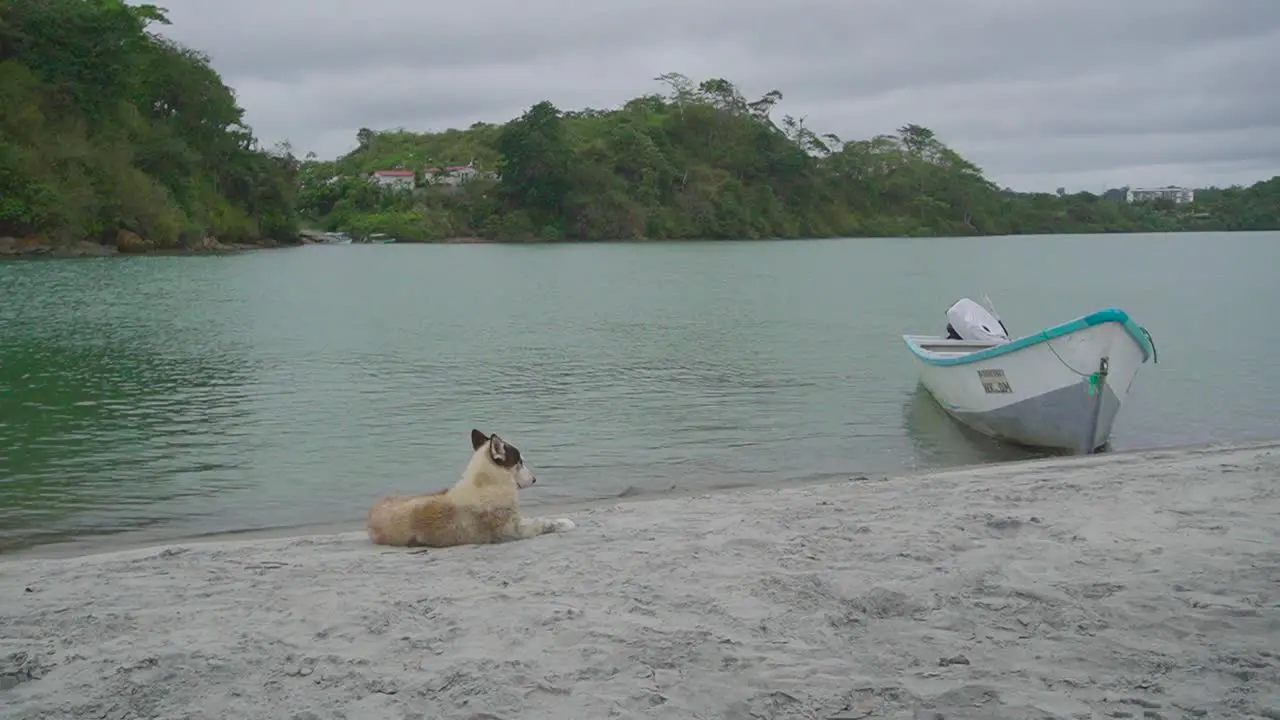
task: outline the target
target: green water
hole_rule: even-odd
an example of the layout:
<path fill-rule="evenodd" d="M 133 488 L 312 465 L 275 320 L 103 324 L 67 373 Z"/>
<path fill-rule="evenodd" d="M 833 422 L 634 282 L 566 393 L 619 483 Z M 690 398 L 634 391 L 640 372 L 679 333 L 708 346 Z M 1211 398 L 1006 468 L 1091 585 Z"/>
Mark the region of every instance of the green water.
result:
<path fill-rule="evenodd" d="M 953 425 L 920 390 L 901 333 L 938 331 L 954 298 L 989 293 L 1015 335 L 1110 305 L 1122 306 L 1155 335 L 1160 363 L 1143 367 L 1111 437 L 1115 449 L 1280 435 L 1280 281 L 1280 233 L 516 246 L 332 246 L 209 257 L 148 257 L 0 263 L 0 550 L 67 540 L 98 546 L 224 531 L 360 521 L 370 501 L 384 492 L 434 489 L 451 483 L 468 457 L 470 428 L 500 432 L 521 447 L 541 482 L 523 496 L 529 505 L 740 485 L 766 484 L 1028 457 L 1028 452 L 977 438 Z"/>

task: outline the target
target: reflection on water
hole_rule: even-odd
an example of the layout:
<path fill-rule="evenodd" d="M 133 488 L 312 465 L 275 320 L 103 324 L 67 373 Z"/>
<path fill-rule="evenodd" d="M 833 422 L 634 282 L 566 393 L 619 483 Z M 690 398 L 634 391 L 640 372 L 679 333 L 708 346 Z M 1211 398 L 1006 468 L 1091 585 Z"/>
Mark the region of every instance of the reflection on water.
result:
<path fill-rule="evenodd" d="M 903 409 L 905 429 L 915 452 L 924 466 L 964 465 L 1033 459 L 1065 454 L 1046 449 L 1030 448 L 1013 443 L 1003 442 L 982 434 L 951 418 L 922 384 L 917 384 L 914 391 L 908 396 Z"/>
<path fill-rule="evenodd" d="M 200 498 L 245 486 L 247 479 L 239 467 L 239 456 L 228 447 L 237 435 L 242 416 L 243 391 L 249 387 L 243 367 L 237 367 L 235 358 L 200 355 L 169 357 L 154 349 L 107 342 L 75 345 L 6 346 L 0 376 L 0 397 L 4 398 L 3 419 L 0 423 L 0 491 L 0 552 L 7 543 L 61 540 L 86 527 L 104 530 L 140 528 L 199 512 Z"/>

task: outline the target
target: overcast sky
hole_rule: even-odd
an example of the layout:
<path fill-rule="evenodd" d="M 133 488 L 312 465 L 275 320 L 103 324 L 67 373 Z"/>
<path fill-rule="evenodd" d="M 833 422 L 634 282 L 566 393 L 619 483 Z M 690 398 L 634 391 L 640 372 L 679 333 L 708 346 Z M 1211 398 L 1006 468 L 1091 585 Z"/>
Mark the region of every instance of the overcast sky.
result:
<path fill-rule="evenodd" d="M 325 159 L 351 150 L 358 128 L 429 130 L 505 121 L 544 98 L 564 109 L 616 106 L 637 95 L 663 90 L 653 77 L 674 70 L 697 80 L 724 76 L 751 100 L 776 87 L 785 97 L 775 114 L 806 116 L 809 127 L 848 139 L 867 138 L 911 122 L 926 125 L 998 183 L 1022 190 L 1100 190 L 1115 186 L 1248 184 L 1280 173 L 1280 0 L 554 0 L 474 0 L 456 3 L 390 0 L 152 0 L 170 11 L 167 35 L 208 53 L 226 82 L 235 89 L 257 135 L 267 144 L 288 138 L 299 154 L 312 150 Z"/>

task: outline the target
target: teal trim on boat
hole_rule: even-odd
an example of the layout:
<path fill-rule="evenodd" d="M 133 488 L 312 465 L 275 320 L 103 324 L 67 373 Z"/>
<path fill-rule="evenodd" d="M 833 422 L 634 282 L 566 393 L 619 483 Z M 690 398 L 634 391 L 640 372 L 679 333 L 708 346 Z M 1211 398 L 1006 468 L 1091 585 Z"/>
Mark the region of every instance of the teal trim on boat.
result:
<path fill-rule="evenodd" d="M 959 356 L 941 356 L 925 351 L 910 341 L 906 341 L 908 348 L 924 363 L 936 366 L 951 366 L 969 364 L 1004 355 L 1097 325 L 1112 322 L 1121 324 L 1129 335 L 1142 350 L 1144 363 L 1152 357 L 1154 349 L 1144 330 L 1138 325 L 1121 308 L 1109 307 L 1090 314 L 990 348 Z"/>

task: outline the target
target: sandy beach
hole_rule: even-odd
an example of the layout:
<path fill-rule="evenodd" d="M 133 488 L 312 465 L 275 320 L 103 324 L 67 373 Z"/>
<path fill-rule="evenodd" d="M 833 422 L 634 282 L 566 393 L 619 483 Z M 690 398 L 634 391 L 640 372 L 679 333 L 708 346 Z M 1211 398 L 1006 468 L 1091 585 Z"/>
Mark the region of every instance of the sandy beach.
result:
<path fill-rule="evenodd" d="M 0 714 L 7 720 L 54 718 L 516 719 L 690 718 L 749 719 L 1280 718 L 1280 442 L 1059 459 L 801 487 L 629 502 L 574 512 L 575 531 L 504 545 L 421 551 L 374 548 L 360 532 L 307 537 L 190 543 L 75 558 L 0 560 Z"/>

